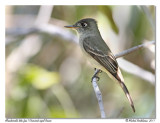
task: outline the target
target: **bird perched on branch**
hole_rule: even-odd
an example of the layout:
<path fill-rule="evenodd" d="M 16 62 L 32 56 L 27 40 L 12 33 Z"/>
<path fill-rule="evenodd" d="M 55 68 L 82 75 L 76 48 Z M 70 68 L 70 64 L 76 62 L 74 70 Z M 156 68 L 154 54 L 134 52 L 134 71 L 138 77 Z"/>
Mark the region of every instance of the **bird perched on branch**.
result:
<path fill-rule="evenodd" d="M 82 50 L 89 59 L 94 66 L 95 68 L 100 69 L 105 72 L 113 79 L 118 82 L 121 87 L 123 90 L 132 108 L 133 112 L 135 112 L 135 110 L 133 102 L 128 90 L 125 84 L 124 85 L 124 80 L 117 62 L 115 57 L 108 46 L 107 45 L 102 38 L 100 32 L 99 32 L 96 20 L 95 20 L 91 18 L 85 18 L 87 19 L 83 19 L 77 22 L 73 25 L 67 26 L 64 27 L 68 28 L 72 28 L 76 29 L 79 35 L 79 43 Z"/>

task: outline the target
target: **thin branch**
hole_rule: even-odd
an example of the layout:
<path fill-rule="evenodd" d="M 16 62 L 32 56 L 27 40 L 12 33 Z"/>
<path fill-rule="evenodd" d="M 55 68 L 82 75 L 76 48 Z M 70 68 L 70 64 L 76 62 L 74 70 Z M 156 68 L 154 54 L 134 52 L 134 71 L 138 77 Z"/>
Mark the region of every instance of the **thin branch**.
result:
<path fill-rule="evenodd" d="M 14 37 L 21 36 L 26 36 L 33 33 L 41 33 L 48 34 L 54 37 L 59 37 L 66 41 L 71 41 L 78 44 L 78 40 L 77 36 L 73 34 L 69 31 L 65 29 L 58 26 L 57 26 L 50 24 L 40 24 L 42 25 L 31 27 L 33 28 L 16 28 L 6 29 L 6 36 L 16 36 Z M 14 41 L 6 40 L 6 43 L 4 44 L 8 45 L 12 42 Z"/>
<path fill-rule="evenodd" d="M 117 59 L 117 60 L 119 64 L 119 67 L 125 71 L 138 77 L 139 77 L 144 80 L 152 84 L 153 85 L 155 85 L 155 75 L 154 74 L 150 72 L 145 70 L 145 69 L 142 68 L 137 65 L 134 64 L 130 62 L 125 59 L 121 58 Z"/>
<path fill-rule="evenodd" d="M 151 41 L 146 43 L 145 43 L 131 48 L 123 51 L 122 52 L 115 55 L 116 59 L 120 57 L 124 56 L 133 52 L 140 49 L 148 46 L 148 45 L 155 44 L 155 41 Z"/>
<path fill-rule="evenodd" d="M 97 74 L 101 71 L 98 69 L 96 69 L 94 75 L 92 79 L 92 85 L 94 89 L 98 102 L 101 114 L 101 118 L 106 118 L 106 114 L 105 113 L 103 104 L 102 95 L 100 90 L 97 84 Z"/>

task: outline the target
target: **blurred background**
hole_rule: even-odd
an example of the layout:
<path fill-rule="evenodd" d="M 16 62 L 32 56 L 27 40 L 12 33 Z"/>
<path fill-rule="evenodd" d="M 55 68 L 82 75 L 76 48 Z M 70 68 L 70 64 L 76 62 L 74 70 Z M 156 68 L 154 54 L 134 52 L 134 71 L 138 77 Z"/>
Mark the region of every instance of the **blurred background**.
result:
<path fill-rule="evenodd" d="M 76 32 L 73 30 L 64 28 L 65 25 L 70 25 L 81 19 L 89 17 L 97 20 L 99 28 L 103 38 L 109 46 L 114 54 L 120 53 L 122 51 L 149 41 L 155 41 L 155 6 L 37 6 L 24 6 L 6 6 L 6 37 L 5 46 L 6 52 L 5 56 L 6 64 L 6 77 L 5 110 L 6 118 L 100 118 L 100 113 L 98 104 L 91 82 L 91 78 L 94 73 L 94 69 L 85 58 L 78 45 L 78 38 Z M 107 118 L 155 118 L 156 107 L 155 100 L 155 45 L 149 45 L 148 47 L 141 49 L 123 57 L 117 59 L 121 69 L 127 86 L 135 104 L 136 112 L 133 113 L 127 99 L 118 84 L 111 80 L 106 73 L 102 72 L 99 77 L 98 85 L 102 93 L 104 106 Z"/>

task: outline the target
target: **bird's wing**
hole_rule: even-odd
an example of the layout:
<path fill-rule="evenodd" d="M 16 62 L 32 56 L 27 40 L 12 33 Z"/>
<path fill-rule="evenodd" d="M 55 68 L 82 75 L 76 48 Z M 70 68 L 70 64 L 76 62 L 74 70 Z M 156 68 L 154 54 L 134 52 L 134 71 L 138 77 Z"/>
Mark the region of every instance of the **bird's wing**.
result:
<path fill-rule="evenodd" d="M 105 50 L 103 51 L 101 50 L 105 48 L 104 46 L 102 47 L 101 47 L 98 45 L 94 44 L 94 42 L 90 40 L 89 41 L 86 37 L 86 39 L 84 39 L 83 44 L 83 46 L 86 52 L 89 54 L 99 63 L 111 73 L 112 75 L 116 73 L 118 69 L 118 64 L 115 58 L 111 52 L 109 51 L 111 50 L 107 51 Z M 106 48 L 106 49 L 108 48 L 105 43 Z M 91 45 L 89 44 L 92 43 Z M 92 46 L 94 47 L 91 47 Z"/>

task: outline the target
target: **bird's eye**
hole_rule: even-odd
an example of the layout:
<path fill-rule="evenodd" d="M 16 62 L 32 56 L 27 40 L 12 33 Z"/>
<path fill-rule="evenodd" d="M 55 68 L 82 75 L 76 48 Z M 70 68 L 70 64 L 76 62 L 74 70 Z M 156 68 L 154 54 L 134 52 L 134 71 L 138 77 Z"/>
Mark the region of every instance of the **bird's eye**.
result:
<path fill-rule="evenodd" d="M 81 23 L 82 28 L 83 27 L 86 27 L 87 25 L 87 23 Z"/>

